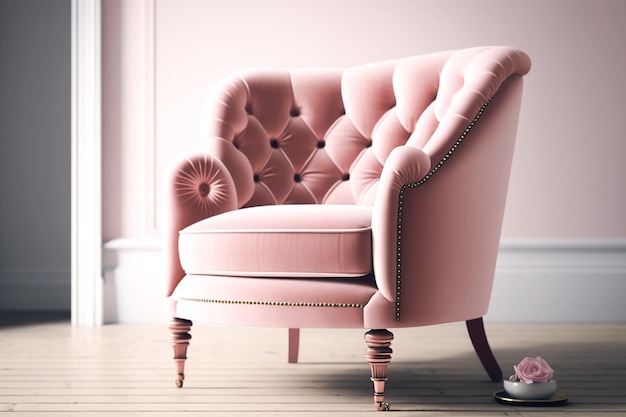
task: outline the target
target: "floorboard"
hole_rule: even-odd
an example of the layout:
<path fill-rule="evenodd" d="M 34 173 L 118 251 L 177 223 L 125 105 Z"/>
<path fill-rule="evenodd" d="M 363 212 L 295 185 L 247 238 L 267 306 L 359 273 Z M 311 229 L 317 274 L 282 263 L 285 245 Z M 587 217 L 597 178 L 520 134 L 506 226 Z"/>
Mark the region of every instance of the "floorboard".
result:
<path fill-rule="evenodd" d="M 302 329 L 300 363 L 287 364 L 287 331 L 282 329 L 231 328 L 194 325 L 187 361 L 185 387 L 179 390 L 174 385 L 175 370 L 166 325 L 111 325 L 93 328 L 72 327 L 65 316 L 41 320 L 0 317 L 0 412 L 8 416 L 134 416 L 192 416 L 215 415 L 244 416 L 359 416 L 374 412 L 369 368 L 363 356 L 363 330 L 334 330 Z M 554 369 L 559 389 L 570 396 L 566 406 L 545 408 L 503 405 L 495 402 L 492 393 L 501 390 L 501 384 L 489 381 L 473 351 L 464 325 L 460 323 L 413 329 L 395 329 L 394 351 L 385 397 L 391 404 L 394 416 L 489 416 L 626 416 L 626 324 L 557 324 L 489 323 L 485 326 L 493 349 L 506 377 L 513 372 L 512 366 L 526 356 L 542 355 Z"/>

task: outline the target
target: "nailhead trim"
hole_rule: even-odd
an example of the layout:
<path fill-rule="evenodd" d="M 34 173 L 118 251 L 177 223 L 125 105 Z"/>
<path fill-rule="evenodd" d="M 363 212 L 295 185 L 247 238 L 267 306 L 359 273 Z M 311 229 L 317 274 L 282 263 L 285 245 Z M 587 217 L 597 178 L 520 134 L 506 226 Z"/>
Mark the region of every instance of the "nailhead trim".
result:
<path fill-rule="evenodd" d="M 403 205 L 404 191 L 408 188 L 415 188 L 420 186 L 427 182 L 445 163 L 457 149 L 461 143 L 466 137 L 480 117 L 488 105 L 491 100 L 487 100 L 483 105 L 475 117 L 451 148 L 435 167 L 433 167 L 429 173 L 417 182 L 403 185 L 399 193 L 397 228 L 397 267 L 396 286 L 395 309 L 395 318 L 398 322 L 401 318 L 401 260 L 402 238 L 402 223 Z"/>
<path fill-rule="evenodd" d="M 323 307 L 356 308 L 363 308 L 365 304 L 351 303 L 319 303 L 297 302 L 283 302 L 261 301 L 251 301 L 229 300 L 211 299 L 201 298 L 181 297 L 178 301 L 197 302 L 202 303 L 223 304 L 246 305 L 284 306 L 293 307 Z"/>

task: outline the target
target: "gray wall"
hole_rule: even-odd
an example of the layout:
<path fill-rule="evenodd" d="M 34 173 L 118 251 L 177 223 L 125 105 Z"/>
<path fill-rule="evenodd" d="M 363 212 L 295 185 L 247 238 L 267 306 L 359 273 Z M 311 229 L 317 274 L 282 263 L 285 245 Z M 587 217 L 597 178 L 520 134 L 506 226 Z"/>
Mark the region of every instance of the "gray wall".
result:
<path fill-rule="evenodd" d="M 71 250 L 70 234 L 71 172 L 71 0 L 0 0 L 0 310 L 70 310 L 70 272 Z"/>

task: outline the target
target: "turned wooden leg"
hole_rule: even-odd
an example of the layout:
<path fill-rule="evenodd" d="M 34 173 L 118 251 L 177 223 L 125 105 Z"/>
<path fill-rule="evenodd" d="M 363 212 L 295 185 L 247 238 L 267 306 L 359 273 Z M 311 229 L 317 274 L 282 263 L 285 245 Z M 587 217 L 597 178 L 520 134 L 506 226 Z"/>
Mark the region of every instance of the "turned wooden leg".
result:
<path fill-rule="evenodd" d="M 173 347 L 174 353 L 174 360 L 176 364 L 177 372 L 176 386 L 180 389 L 183 385 L 185 360 L 187 359 L 186 354 L 191 336 L 189 333 L 192 325 L 192 321 L 178 318 L 174 318 L 169 322 L 170 337 L 170 341 Z"/>
<path fill-rule="evenodd" d="M 299 346 L 300 334 L 300 329 L 296 328 L 289 328 L 288 331 L 288 363 L 298 363 Z"/>
<path fill-rule="evenodd" d="M 466 323 L 469 335 L 475 350 L 484 368 L 492 381 L 497 382 L 502 380 L 502 372 L 500 367 L 492 352 L 485 333 L 483 320 L 482 317 L 475 319 L 466 321 Z"/>
<path fill-rule="evenodd" d="M 389 403 L 384 401 L 384 390 L 387 379 L 387 369 L 391 359 L 392 350 L 390 346 L 393 339 L 393 334 L 385 329 L 376 329 L 368 331 L 365 335 L 365 340 L 367 347 L 365 351 L 365 355 L 371 367 L 371 379 L 374 385 L 374 399 L 375 405 L 378 411 L 388 411 L 390 407 Z"/>

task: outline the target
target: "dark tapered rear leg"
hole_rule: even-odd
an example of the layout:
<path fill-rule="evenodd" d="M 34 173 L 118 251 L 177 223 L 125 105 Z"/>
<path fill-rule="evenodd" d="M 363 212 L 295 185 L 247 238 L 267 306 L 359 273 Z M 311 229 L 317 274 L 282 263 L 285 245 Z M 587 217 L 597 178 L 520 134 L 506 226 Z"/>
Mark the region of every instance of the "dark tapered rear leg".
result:
<path fill-rule="evenodd" d="M 169 322 L 170 337 L 170 341 L 173 347 L 174 353 L 174 359 L 177 370 L 176 386 L 180 389 L 183 385 L 184 377 L 184 368 L 187 357 L 186 356 L 187 350 L 191 336 L 189 333 L 192 325 L 192 321 L 178 318 L 174 318 Z"/>
<path fill-rule="evenodd" d="M 483 320 L 482 317 L 475 319 L 466 321 L 466 323 L 469 335 L 475 350 L 484 368 L 493 382 L 502 381 L 502 372 L 500 367 L 491 350 L 485 333 Z"/>
<path fill-rule="evenodd" d="M 300 328 L 288 328 L 288 363 L 297 363 L 298 361 L 299 348 L 300 332 Z"/>

